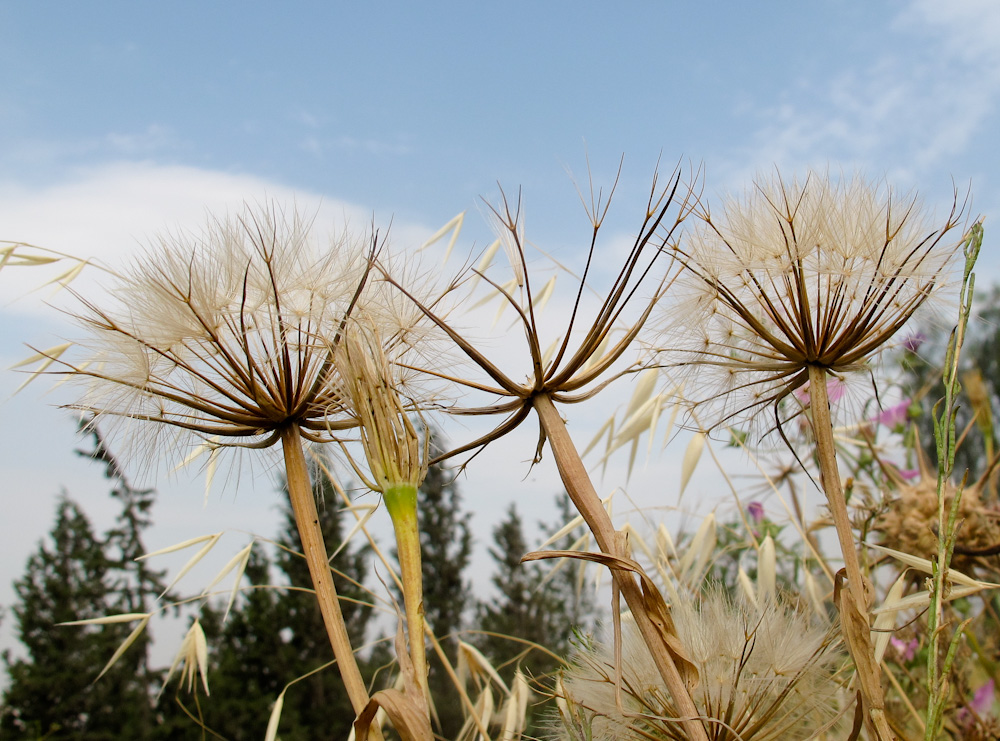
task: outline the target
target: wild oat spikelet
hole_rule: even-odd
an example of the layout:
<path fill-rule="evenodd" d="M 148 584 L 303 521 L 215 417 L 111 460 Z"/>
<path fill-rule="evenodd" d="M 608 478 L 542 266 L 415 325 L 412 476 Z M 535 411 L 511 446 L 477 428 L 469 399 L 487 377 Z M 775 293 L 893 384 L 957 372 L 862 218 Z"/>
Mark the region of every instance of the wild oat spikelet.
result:
<path fill-rule="evenodd" d="M 687 398 L 704 408 L 698 419 L 702 426 L 733 425 L 752 420 L 764 408 L 774 407 L 776 418 L 765 422 L 765 426 L 781 425 L 778 404 L 807 382 L 809 366 L 820 368 L 829 376 L 840 377 L 868 369 L 868 362 L 941 285 L 961 241 L 948 239 L 964 211 L 956 204 L 943 224 L 932 228 L 915 197 L 899 198 L 887 187 L 856 176 L 836 182 L 823 173 L 809 172 L 804 180 L 783 180 L 778 176 L 757 178 L 753 191 L 741 200 L 730 200 L 718 220 L 705 208 L 691 237 L 676 252 L 685 269 L 673 288 L 662 335 L 656 342 L 665 368 L 684 381 Z"/>
<path fill-rule="evenodd" d="M 712 590 L 696 604 L 688 600 L 670 608 L 679 637 L 699 671 L 699 683 L 691 693 L 712 741 L 792 741 L 809 738 L 836 717 L 840 687 L 833 674 L 844 657 L 830 625 L 818 625 L 806 615 L 779 601 L 769 600 L 758 609 L 743 600 L 735 603 L 721 590 Z M 623 622 L 620 705 L 617 696 L 615 660 L 613 646 L 592 642 L 578 647 L 570 667 L 561 678 L 560 721 L 556 738 L 578 741 L 680 740 L 688 738 L 677 718 L 678 712 L 629 619 Z"/>

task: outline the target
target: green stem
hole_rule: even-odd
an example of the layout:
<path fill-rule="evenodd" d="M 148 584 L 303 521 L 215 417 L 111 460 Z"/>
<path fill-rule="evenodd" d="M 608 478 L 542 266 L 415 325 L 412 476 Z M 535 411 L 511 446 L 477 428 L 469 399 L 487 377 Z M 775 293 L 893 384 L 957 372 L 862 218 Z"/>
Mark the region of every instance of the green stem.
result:
<path fill-rule="evenodd" d="M 417 512 L 417 487 L 407 484 L 388 486 L 382 494 L 394 527 L 406 615 L 407 633 L 411 659 L 421 691 L 427 693 L 427 665 L 424 635 L 424 614 L 422 580 L 421 551 Z"/>
<path fill-rule="evenodd" d="M 963 246 L 965 264 L 959 300 L 959 319 L 949 339 L 942 375 L 945 397 L 936 404 L 933 411 L 937 457 L 938 539 L 931 583 L 931 603 L 928 615 L 927 685 L 929 694 L 925 740 L 936 738 L 943 721 L 943 714 L 949 699 L 947 676 L 950 670 L 958 638 L 957 633 L 952 640 L 943 667 L 939 663 L 940 642 L 945 628 L 943 610 L 946 589 L 945 578 L 950 565 L 962 492 L 965 480 L 956 488 L 950 508 L 945 507 L 948 485 L 953 473 L 957 446 L 955 419 L 957 411 L 957 398 L 961 390 L 958 377 L 960 356 L 971 311 L 975 282 L 974 266 L 982 245 L 983 231 L 980 223 L 975 223 L 967 234 Z"/>

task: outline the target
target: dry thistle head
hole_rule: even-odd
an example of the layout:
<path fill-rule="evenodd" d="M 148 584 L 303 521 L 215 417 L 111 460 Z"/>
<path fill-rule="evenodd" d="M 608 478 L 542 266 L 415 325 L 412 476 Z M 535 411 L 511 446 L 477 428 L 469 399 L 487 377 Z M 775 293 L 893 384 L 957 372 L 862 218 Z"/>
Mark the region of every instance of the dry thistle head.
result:
<path fill-rule="evenodd" d="M 338 431 L 356 425 L 335 356 L 347 322 L 358 323 L 355 312 L 380 325 L 379 334 L 390 342 L 407 329 L 398 323 L 420 318 L 414 311 L 406 318 L 391 305 L 368 308 L 384 291 L 373 288 L 372 257 L 379 244 L 377 234 L 358 239 L 345 234 L 326 250 L 317 250 L 308 238 L 308 226 L 297 215 L 289 219 L 273 208 L 249 209 L 237 217 L 212 221 L 202 235 L 169 235 L 117 279 L 109 304 L 86 301 L 78 319 L 91 336 L 80 343 L 92 353 L 86 362 L 68 366 L 68 373 L 86 382 L 86 394 L 76 407 L 102 418 L 150 421 L 156 429 L 193 433 L 211 449 L 227 446 L 265 448 L 276 442 L 285 428 L 297 427 L 305 438 L 318 443 L 335 439 Z"/>
<path fill-rule="evenodd" d="M 600 293 L 606 296 L 588 325 L 582 314 L 582 300 L 593 266 L 598 234 L 606 217 L 615 188 L 606 196 L 591 187 L 589 204 L 583 201 L 591 224 L 586 261 L 565 330 L 548 348 L 541 335 L 536 309 L 549 287 L 536 294 L 528 264 L 520 197 L 513 203 L 504 195 L 499 206 L 489 205 L 489 216 L 508 257 L 515 278 L 510 284 L 501 285 L 477 272 L 499 295 L 501 300 L 515 312 L 526 340 L 530 364 L 524 381 L 506 371 L 452 327 L 434 308 L 411 296 L 426 316 L 448 335 L 461 353 L 487 376 L 482 380 L 459 377 L 429 368 L 431 374 L 464 387 L 496 396 L 497 402 L 486 406 L 452 409 L 452 413 L 475 415 L 505 415 L 505 419 L 486 435 L 449 452 L 449 456 L 479 448 L 517 428 L 531 413 L 535 397 L 545 396 L 558 403 L 577 403 L 592 397 L 616 376 L 609 372 L 628 349 L 672 279 L 671 246 L 696 197 L 692 191 L 681 186 L 680 171 L 673 172 L 664 188 L 654 176 L 643 218 L 632 245 L 610 287 Z M 653 294 L 627 321 L 627 308 L 641 289 Z M 541 453 L 545 433 L 540 430 L 536 459 Z M 386 279 L 397 282 L 391 274 Z"/>
<path fill-rule="evenodd" d="M 964 211 L 956 203 L 944 224 L 932 228 L 915 197 L 897 198 L 889 188 L 856 176 L 835 181 L 826 174 L 810 172 L 804 180 L 783 180 L 778 176 L 757 178 L 753 191 L 741 200 L 730 200 L 720 219 L 703 210 L 698 228 L 676 254 L 685 269 L 673 288 L 662 335 L 656 342 L 665 366 L 690 383 L 684 387 L 691 401 L 710 408 L 698 421 L 711 426 L 749 421 L 765 407 L 775 408 L 774 426 L 781 426 L 780 403 L 807 382 L 809 366 L 818 367 L 834 378 L 869 369 L 868 362 L 941 286 L 961 242 L 950 238 Z"/>
<path fill-rule="evenodd" d="M 880 545 L 924 558 L 938 549 L 938 471 L 928 458 L 918 439 L 915 448 L 920 476 L 913 482 L 907 479 L 891 466 L 883 467 L 894 490 L 885 492 L 885 501 L 873 525 L 880 538 Z M 958 508 L 956 539 L 950 567 L 970 576 L 997 571 L 995 557 L 1000 551 L 1000 509 L 984 495 L 995 466 L 990 466 L 976 482 L 963 486 Z M 949 512 L 958 489 L 951 481 L 946 481 L 944 488 L 944 510 Z"/>
<path fill-rule="evenodd" d="M 781 602 L 767 599 L 759 609 L 742 600 L 735 604 L 722 590 L 714 589 L 696 603 L 684 599 L 670 608 L 678 635 L 698 669 L 700 682 L 691 692 L 698 711 L 703 715 L 709 738 L 715 741 L 777 741 L 809 738 L 836 718 L 840 686 L 834 675 L 842 657 L 833 631 Z M 600 741 L 624 739 L 687 739 L 677 709 L 636 633 L 633 621 L 623 621 L 620 698 L 613 646 L 594 642 L 578 647 L 570 668 L 562 675 L 560 711 L 562 726 L 559 738 Z"/>

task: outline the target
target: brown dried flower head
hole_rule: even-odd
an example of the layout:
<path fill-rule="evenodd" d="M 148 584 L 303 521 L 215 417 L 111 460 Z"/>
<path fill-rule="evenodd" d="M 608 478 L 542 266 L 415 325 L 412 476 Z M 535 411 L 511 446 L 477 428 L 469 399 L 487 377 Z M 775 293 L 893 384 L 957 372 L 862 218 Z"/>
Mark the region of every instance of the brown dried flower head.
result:
<path fill-rule="evenodd" d="M 887 496 L 884 508 L 875 520 L 874 527 L 880 536 L 881 545 L 895 550 L 925 558 L 937 552 L 939 507 L 937 473 L 918 443 L 916 447 L 919 466 L 919 476 L 915 482 L 908 481 L 895 470 L 887 467 L 886 471 L 895 491 Z M 995 557 L 1000 551 L 1000 509 L 987 504 L 983 496 L 993 471 L 992 466 L 974 483 L 963 488 L 959 502 L 957 539 L 951 562 L 952 568 L 971 576 L 986 569 L 996 573 Z M 945 483 L 945 511 L 949 511 L 957 491 L 956 486 L 950 481 Z"/>

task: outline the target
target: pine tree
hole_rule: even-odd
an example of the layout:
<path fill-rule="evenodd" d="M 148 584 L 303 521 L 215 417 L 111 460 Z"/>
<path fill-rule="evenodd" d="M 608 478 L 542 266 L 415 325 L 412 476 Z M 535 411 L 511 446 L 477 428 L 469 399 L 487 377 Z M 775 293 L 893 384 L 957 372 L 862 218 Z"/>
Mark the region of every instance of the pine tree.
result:
<path fill-rule="evenodd" d="M 470 561 L 472 548 L 472 537 L 469 522 L 471 515 L 461 511 L 461 495 L 448 469 L 441 463 L 429 467 L 426 477 L 418 492 L 425 617 L 434 635 L 443 639 L 460 629 L 464 612 L 469 605 L 469 587 L 462 576 Z M 431 450 L 440 451 L 437 434 L 431 432 Z"/>
<path fill-rule="evenodd" d="M 305 670 L 295 664 L 292 651 L 283 633 L 289 612 L 281 606 L 284 593 L 272 587 L 271 563 L 262 547 L 254 546 L 244 574 L 249 587 L 226 617 L 223 610 L 209 606 L 202 609 L 200 618 L 210 647 L 210 696 L 201 700 L 200 705 L 206 727 L 232 741 L 257 740 L 264 737 L 272 704 L 286 684 Z M 282 738 L 299 738 L 299 722 L 293 704 L 282 712 Z M 182 693 L 179 701 L 187 702 Z"/>
<path fill-rule="evenodd" d="M 255 547 L 244 575 L 251 585 L 223 625 L 220 614 L 206 609 L 202 618 L 212 648 L 211 697 L 202 702 L 206 727 L 232 741 L 263 738 L 272 703 L 289 682 L 334 660 L 312 588 L 306 561 L 295 554 L 300 547 L 292 510 L 282 507 L 283 527 L 276 540 L 279 546 L 273 564 L 262 548 Z M 278 732 L 283 741 L 303 741 L 316 738 L 347 738 L 354 715 L 338 672 L 332 665 L 287 689 Z M 371 556 L 368 548 L 345 546 L 331 561 L 334 579 L 353 646 L 362 646 L 371 614 L 370 596 L 363 586 Z M 331 483 L 317 466 L 313 477 L 325 505 L 318 509 L 328 550 L 335 552 L 344 535 L 338 498 Z M 372 668 L 362 661 L 362 671 L 370 677 Z M 276 580 L 289 586 L 275 588 Z"/>
<path fill-rule="evenodd" d="M 566 649 L 574 626 L 563 600 L 562 589 L 554 590 L 551 583 L 542 585 L 548 567 L 538 563 L 521 563 L 521 558 L 528 551 L 521 518 L 512 503 L 505 519 L 492 531 L 495 545 L 489 551 L 498 568 L 491 580 L 500 598 L 479 602 L 478 626 L 481 631 L 498 635 L 481 635 L 477 642 L 484 654 L 500 668 L 502 676 L 511 677 L 516 667 L 539 679 L 553 672 L 558 666 L 558 661 L 542 651 L 532 651 L 523 642 L 510 640 L 507 636 L 535 643 L 558 654 Z"/>
<path fill-rule="evenodd" d="M 543 562 L 521 563 L 521 558 L 528 551 L 521 518 L 512 503 L 506 518 L 493 530 L 494 546 L 489 551 L 498 568 L 491 581 L 499 595 L 497 599 L 480 602 L 478 606 L 478 627 L 482 632 L 475 642 L 507 681 L 511 679 L 517 668 L 538 685 L 551 685 L 553 675 L 562 664 L 558 657 L 568 656 L 575 631 L 586 628 L 593 620 L 593 605 L 586 593 L 578 589 L 573 569 L 564 567 L 551 574 L 554 564 Z M 551 533 L 557 531 L 574 515 L 568 496 L 563 493 L 558 502 L 561 521 L 542 530 Z M 542 705 L 529 704 L 529 732 L 538 731 L 535 722 L 545 714 Z M 568 536 L 552 546 L 556 549 L 568 549 L 572 542 Z M 534 643 L 547 650 L 533 649 L 522 641 Z"/>
<path fill-rule="evenodd" d="M 105 445 L 99 429 L 81 420 L 79 431 L 92 439 L 93 447 L 89 450 L 76 449 L 78 454 L 105 466 L 104 476 L 113 484 L 110 496 L 120 503 L 121 508 L 114 525 L 104 536 L 104 549 L 110 565 L 111 593 L 109 600 L 109 613 L 146 613 L 165 591 L 164 572 L 152 569 L 148 561 L 140 559 L 146 552 L 142 534 L 152 525 L 151 511 L 156 499 L 156 491 L 152 489 L 140 489 L 133 487 L 117 459 Z M 150 668 L 149 653 L 152 642 L 151 632 L 147 628 L 116 663 L 116 670 L 130 673 L 144 685 L 148 697 L 153 698 L 160 686 L 164 672 Z M 136 709 L 143 716 L 143 726 L 148 730 L 164 724 L 164 718 L 155 716 L 151 701 Z M 167 715 L 174 715 L 174 708 L 167 708 Z M 164 595 L 168 602 L 173 595 Z"/>
<path fill-rule="evenodd" d="M 10 682 L 3 696 L 4 707 L 0 730 L 22 738 L 69 738 L 96 741 L 102 739 L 149 738 L 149 696 L 144 678 L 117 666 L 95 683 L 97 674 L 131 630 L 129 625 L 59 627 L 58 623 L 99 617 L 115 612 L 114 563 L 107 558 L 103 542 L 95 536 L 88 518 L 74 502 L 64 496 L 60 500 L 48 543 L 43 541 L 27 562 L 25 575 L 14 584 L 19 601 L 13 609 L 18 636 L 26 651 L 26 658 L 14 658 L 6 651 L 4 657 Z"/>

